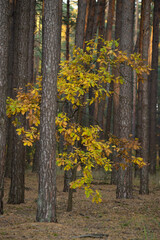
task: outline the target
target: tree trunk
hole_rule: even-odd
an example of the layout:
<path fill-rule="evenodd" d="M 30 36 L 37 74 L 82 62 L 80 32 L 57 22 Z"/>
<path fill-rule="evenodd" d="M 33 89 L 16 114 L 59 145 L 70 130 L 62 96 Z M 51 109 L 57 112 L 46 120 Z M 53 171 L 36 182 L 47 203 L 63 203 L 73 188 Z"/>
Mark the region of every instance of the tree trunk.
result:
<path fill-rule="evenodd" d="M 42 91 L 42 95 L 40 125 L 40 160 L 39 183 L 39 187 L 37 215 L 36 219 L 40 222 L 56 222 L 56 135 L 55 137 L 56 131 L 55 124 L 57 101 L 57 92 L 56 88 L 57 84 L 57 76 L 59 67 L 60 53 L 60 31 L 61 33 L 60 19 L 59 19 L 61 15 L 59 10 L 60 6 L 59 1 L 55 0 L 49 0 L 44 2 L 43 40 L 44 40 L 42 44 L 43 48 L 43 72 Z"/>
<path fill-rule="evenodd" d="M 7 87 L 7 75 L 8 49 L 8 35 L 9 31 L 8 26 L 8 1 L 6 1 L 0 0 L 0 51 L 0 94 L 1 98 L 0 111 L 0 158 L 0 214 L 3 214 L 3 200 L 4 184 L 5 164 L 6 144 L 6 107 Z"/>
<path fill-rule="evenodd" d="M 15 17 L 14 22 L 15 26 L 14 31 L 15 29 L 14 36 L 14 52 L 13 75 L 13 88 L 22 88 L 24 91 L 28 78 L 28 47 L 29 25 L 28 26 L 29 19 L 29 1 L 27 0 L 22 1 L 18 0 L 16 2 Z M 21 137 L 17 135 L 15 128 L 14 130 L 13 137 L 14 141 L 12 161 L 11 166 L 12 164 L 11 175 L 11 183 L 9 196 L 8 203 L 17 204 L 24 202 L 24 182 L 25 160 L 25 151 Z M 25 120 L 24 116 L 18 116 L 18 121 L 25 125 Z M 13 98 L 15 98 L 16 93 L 14 90 L 13 94 Z"/>
<path fill-rule="evenodd" d="M 113 92 L 114 90 L 113 99 L 113 134 L 118 137 L 119 137 L 119 102 L 120 88 L 120 84 L 118 83 L 114 83 L 113 86 Z M 120 38 L 122 23 L 122 0 L 117 0 L 116 13 L 115 33 L 115 40 L 121 39 Z M 112 170 L 111 180 L 111 184 L 117 184 L 117 171 L 114 167 Z M 115 77 L 118 77 L 119 73 L 119 69 L 113 69 Z M 114 155 L 113 158 L 113 162 L 115 162 L 118 160 Z"/>
<path fill-rule="evenodd" d="M 66 24 L 66 60 L 69 60 L 69 41 L 70 27 L 70 0 L 67 0 L 67 9 Z"/>
<path fill-rule="evenodd" d="M 124 64 L 121 67 L 120 71 L 122 76 L 123 76 L 125 82 L 120 88 L 120 108 L 119 115 L 120 133 L 120 137 L 128 139 L 132 131 L 132 120 L 131 122 L 132 116 L 132 69 L 128 66 Z M 127 54 L 131 54 L 133 49 L 133 24 L 134 20 L 133 17 L 133 13 L 135 1 L 133 0 L 123 0 L 122 5 L 122 25 L 121 32 L 120 45 L 120 49 L 127 52 Z M 119 198 L 132 198 L 132 166 L 127 166 L 124 171 L 121 167 L 118 170 L 118 175 L 117 188 L 116 197 Z M 125 163 L 125 161 L 122 157 L 120 160 L 121 163 Z"/>
<path fill-rule="evenodd" d="M 40 148 L 40 143 L 38 139 L 35 144 L 35 152 L 33 160 L 32 172 L 39 173 L 39 162 Z"/>
<path fill-rule="evenodd" d="M 35 12 L 36 0 L 30 0 L 30 13 L 29 30 L 29 38 L 28 55 L 28 81 L 31 83 L 33 83 L 34 78 L 33 77 L 34 58 L 34 39 L 35 23 Z"/>
<path fill-rule="evenodd" d="M 94 32 L 95 34 L 94 28 L 96 12 L 96 1 L 94 0 L 89 0 L 89 5 L 88 14 L 87 25 L 86 30 L 85 41 L 88 41 L 94 38 Z M 89 106 L 89 125 L 93 125 L 94 106 L 94 104 L 93 104 Z M 89 91 L 89 97 L 91 100 L 93 93 L 92 88 L 90 88 Z M 85 48 L 83 49 L 86 49 L 86 45 L 85 43 Z M 86 111 L 86 110 L 87 109 L 83 110 Z"/>
<path fill-rule="evenodd" d="M 114 16 L 115 10 L 115 0 L 110 0 L 109 3 L 108 13 L 107 24 L 105 39 L 108 41 L 111 41 L 112 37 L 112 29 Z M 109 134 L 111 130 L 111 125 L 112 111 L 113 95 L 111 95 L 108 100 L 107 109 L 106 127 L 105 132 L 106 138 L 108 139 Z M 113 91 L 113 87 L 114 83 L 112 81 L 110 84 L 110 91 Z"/>
<path fill-rule="evenodd" d="M 139 140 L 140 144 L 142 141 L 142 136 L 141 132 L 142 126 L 142 81 L 138 81 L 137 92 L 138 96 L 137 111 L 137 136 Z M 144 4 L 142 4 L 141 7 L 141 12 L 140 29 L 139 38 L 137 39 L 139 42 L 138 47 L 137 47 L 139 52 L 141 55 L 142 58 L 143 44 L 142 46 L 143 37 L 144 31 L 143 33 L 144 16 Z M 138 175 L 139 171 L 138 166 L 135 166 L 135 178 Z M 140 148 L 136 153 L 138 157 L 139 156 L 142 157 L 142 152 Z"/>
<path fill-rule="evenodd" d="M 14 16 L 14 1 L 9 1 L 9 37 L 8 56 L 8 77 L 7 96 L 12 97 L 13 87 L 12 88 L 13 70 L 13 60 L 14 52 L 13 54 L 14 42 Z M 11 177 L 11 163 L 13 147 L 13 131 L 14 127 L 12 123 L 11 118 L 8 118 L 7 121 L 7 147 L 6 162 L 5 173 L 5 177 Z"/>
<path fill-rule="evenodd" d="M 143 75 L 144 81 L 142 85 L 142 100 L 141 119 L 142 124 L 141 127 L 141 139 L 142 153 L 142 157 L 144 161 L 147 165 L 142 168 L 140 172 L 140 194 L 148 194 L 149 192 L 149 178 L 148 171 L 149 151 L 149 124 L 148 97 L 148 76 L 145 74 Z M 150 31 L 150 19 L 151 1 L 149 0 L 142 0 L 142 5 L 144 16 L 141 17 L 145 20 L 143 20 L 142 30 L 144 34 L 143 33 L 142 46 L 142 58 L 146 60 L 146 65 L 148 62 L 148 51 L 149 47 Z"/>
<path fill-rule="evenodd" d="M 98 33 L 99 37 L 103 37 L 104 39 L 105 33 L 105 11 L 106 1 L 104 0 L 99 0 L 99 4 L 98 21 Z M 101 133 L 101 138 L 104 138 L 104 114 L 105 104 L 105 100 L 102 100 L 98 105 L 98 115 L 96 120 L 97 120 L 99 125 L 103 131 Z M 98 46 L 97 48 L 99 52 L 102 46 L 102 42 L 99 38 L 98 42 Z M 99 64 L 97 62 L 97 69 L 99 68 Z M 93 110 L 93 114 L 92 117 L 94 115 L 94 111 Z M 104 87 L 106 87 L 105 85 Z M 92 95 L 91 96 L 92 98 Z"/>
<path fill-rule="evenodd" d="M 78 13 L 76 25 L 75 43 L 76 46 L 83 49 L 84 38 L 85 18 L 86 14 L 87 0 L 79 0 L 78 3 Z M 69 193 L 70 186 L 70 184 L 72 177 L 72 170 L 69 170 L 64 172 L 64 185 L 63 192 L 69 192 L 68 199 L 68 203 L 71 207 L 73 205 L 69 203 L 72 202 L 72 195 L 71 191 Z M 73 110 L 69 109 L 72 107 L 68 105 L 71 105 L 66 103 L 66 108 L 65 112 L 68 112 L 69 116 L 71 113 L 69 113 Z M 73 149 L 72 147 L 68 147 L 68 151 L 72 151 Z"/>
<path fill-rule="evenodd" d="M 137 80 L 136 71 L 133 71 L 133 106 L 132 123 L 132 132 L 134 138 L 136 134 L 136 109 L 137 93 Z M 138 37 L 138 26 L 139 10 L 139 4 L 138 0 L 136 0 L 135 13 L 135 17 L 134 34 L 134 49 L 136 49 L 136 45 Z"/>
<path fill-rule="evenodd" d="M 78 14 L 76 23 L 76 27 L 75 44 L 76 46 L 81 48 L 82 50 L 83 48 L 84 37 L 85 23 L 86 10 L 87 4 L 87 0 L 78 0 Z"/>
<path fill-rule="evenodd" d="M 150 91 L 149 96 L 149 108 L 150 124 L 149 128 L 150 136 L 149 135 L 150 143 L 150 153 L 149 157 L 150 167 L 150 172 L 155 175 L 156 171 L 156 134 L 157 130 L 156 113 L 157 96 L 158 76 L 158 54 L 159 34 L 159 10 L 160 4 L 158 0 L 155 0 L 154 3 L 154 7 L 153 26 L 153 33 L 152 52 L 152 70 L 150 78 L 151 79 L 149 91 Z"/>

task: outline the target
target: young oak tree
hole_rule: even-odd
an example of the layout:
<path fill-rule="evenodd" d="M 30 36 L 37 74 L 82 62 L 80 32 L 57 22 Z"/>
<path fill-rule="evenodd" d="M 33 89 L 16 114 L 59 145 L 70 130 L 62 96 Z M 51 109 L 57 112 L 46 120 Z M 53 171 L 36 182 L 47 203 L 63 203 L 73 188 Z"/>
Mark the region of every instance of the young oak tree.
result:
<path fill-rule="evenodd" d="M 147 68 L 140 59 L 138 55 L 132 54 L 128 56 L 117 48 L 118 44 L 114 41 L 108 42 L 101 39 L 104 44 L 97 55 L 98 44 L 92 40 L 87 43 L 86 52 L 79 48 L 74 50 L 73 55 L 73 60 L 67 61 L 61 63 L 61 68 L 58 79 L 58 97 L 63 101 L 68 101 L 72 106 L 73 111 L 69 118 L 65 113 L 59 113 L 56 119 L 57 131 L 57 137 L 61 134 L 64 136 L 65 146 L 64 152 L 57 157 L 57 164 L 60 166 L 64 166 L 64 170 L 76 169 L 82 171 L 82 177 L 70 183 L 72 188 L 83 187 L 87 197 L 92 196 L 93 201 L 100 202 L 101 198 L 100 193 L 91 189 L 91 183 L 93 179 L 92 170 L 98 166 L 103 167 L 106 171 L 110 171 L 113 167 L 126 169 L 128 165 L 131 162 L 137 163 L 139 166 L 143 166 L 142 159 L 130 155 L 131 149 L 138 149 L 139 147 L 137 140 L 127 139 L 119 139 L 115 137 L 112 137 L 107 141 L 100 139 L 100 132 L 102 131 L 99 126 L 84 127 L 75 117 L 80 107 L 85 107 L 94 102 L 103 98 L 110 93 L 103 87 L 105 82 L 106 83 L 113 81 L 123 83 L 123 78 L 119 76 L 115 78 L 115 76 L 110 74 L 107 69 L 111 65 L 115 67 L 123 63 L 125 63 L 136 70 L 140 75 L 144 72 L 148 73 Z M 39 107 L 41 96 L 40 94 L 41 90 L 38 86 L 38 81 L 37 85 L 32 87 L 27 93 L 24 93 L 19 89 L 16 100 L 8 99 L 8 103 L 7 112 L 8 116 L 21 114 L 25 112 L 30 124 L 30 129 L 26 130 L 22 127 L 17 126 L 17 134 L 23 136 L 24 145 L 32 145 L 33 143 L 38 137 L 37 127 L 39 123 L 40 108 Z M 115 164 L 112 163 L 110 159 L 110 154 L 114 152 L 120 159 L 123 155 L 124 162 L 119 161 Z M 88 95 L 91 85 L 94 91 L 94 96 L 91 100 Z M 97 60 L 99 64 L 99 69 L 96 68 L 95 59 L 98 56 Z M 68 153 L 67 149 L 68 145 L 73 150 Z M 88 97 L 84 99 L 85 93 Z"/>

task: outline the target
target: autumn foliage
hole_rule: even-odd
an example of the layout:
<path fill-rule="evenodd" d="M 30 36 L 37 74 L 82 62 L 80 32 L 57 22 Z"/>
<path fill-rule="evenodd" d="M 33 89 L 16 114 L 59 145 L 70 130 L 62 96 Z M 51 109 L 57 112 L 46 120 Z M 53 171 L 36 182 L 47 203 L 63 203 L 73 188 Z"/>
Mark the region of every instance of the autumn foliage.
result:
<path fill-rule="evenodd" d="M 68 116 L 65 112 L 58 113 L 56 120 L 57 132 L 57 141 L 59 140 L 59 136 L 63 134 L 64 142 L 64 151 L 57 156 L 57 166 L 64 166 L 64 170 L 76 169 L 82 172 L 82 177 L 71 183 L 71 188 L 84 188 L 87 197 L 92 196 L 94 202 L 102 202 L 100 193 L 96 190 L 95 191 L 90 187 L 93 179 L 93 169 L 99 166 L 103 167 L 107 171 L 112 171 L 113 167 L 117 168 L 122 167 L 124 170 L 130 162 L 137 164 L 140 168 L 145 165 L 142 158 L 136 157 L 132 153 L 140 147 L 137 139 L 132 139 L 131 135 L 129 139 L 120 139 L 115 136 L 110 136 L 108 141 L 100 140 L 100 132 L 103 130 L 97 125 L 87 127 L 82 125 L 75 117 L 81 108 L 87 107 L 95 102 L 110 96 L 112 93 L 107 90 L 104 86 L 112 81 L 117 82 L 121 84 L 125 84 L 125 79 L 121 76 L 115 77 L 112 73 L 113 66 L 118 68 L 121 64 L 126 64 L 136 71 L 139 79 L 143 80 L 142 76 L 144 72 L 149 74 L 149 68 L 143 62 L 138 54 L 132 54 L 129 56 L 125 53 L 118 50 L 118 43 L 115 41 L 103 41 L 103 46 L 98 53 L 96 42 L 92 40 L 88 42 L 85 53 L 82 49 L 75 48 L 73 52 L 73 58 L 69 62 L 65 61 L 60 64 L 60 70 L 57 85 L 58 94 L 57 98 L 62 102 L 66 102 L 71 105 L 72 112 L 72 116 Z M 42 88 L 41 83 L 42 77 L 39 77 L 35 85 L 28 85 L 26 93 L 21 89 L 17 89 L 17 94 L 16 99 L 7 98 L 7 117 L 14 117 L 13 123 L 16 128 L 17 134 L 22 136 L 24 145 L 32 146 L 35 141 L 39 139 L 39 134 L 38 127 L 40 123 L 40 113 L 41 91 Z M 27 129 L 19 123 L 16 116 L 20 114 L 25 115 L 28 122 L 28 127 Z M 111 159 L 112 154 L 124 159 L 125 163 L 113 163 Z M 91 87 L 93 90 L 93 96 L 90 100 L 88 92 Z M 72 146 L 72 151 L 68 152 L 67 148 Z M 111 69 L 110 73 L 107 69 Z"/>

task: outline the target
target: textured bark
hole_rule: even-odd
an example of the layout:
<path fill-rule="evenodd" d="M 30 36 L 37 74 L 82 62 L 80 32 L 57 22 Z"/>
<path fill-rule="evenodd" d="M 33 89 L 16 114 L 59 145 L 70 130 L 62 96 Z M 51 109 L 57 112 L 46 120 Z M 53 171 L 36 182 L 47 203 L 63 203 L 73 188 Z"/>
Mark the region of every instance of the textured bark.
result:
<path fill-rule="evenodd" d="M 28 76 L 28 47 L 29 25 L 28 26 L 29 19 L 29 0 L 22 0 L 24 1 L 17 0 L 16 3 L 15 15 L 14 24 L 15 24 L 14 29 L 14 52 L 13 75 L 13 88 L 21 88 L 24 90 L 27 82 Z M 11 183 L 9 196 L 8 203 L 17 204 L 24 202 L 24 177 L 25 157 L 25 153 L 24 148 L 21 137 L 17 135 L 16 131 L 14 128 L 13 139 L 14 142 L 12 160 L 11 179 Z M 25 125 L 25 120 L 23 116 L 19 116 L 18 121 Z M 13 93 L 13 98 L 15 98 L 16 92 Z"/>
<path fill-rule="evenodd" d="M 118 83 L 114 83 L 114 88 L 113 86 L 114 91 L 113 100 L 113 134 L 117 136 L 119 136 L 119 100 L 120 88 L 120 84 Z M 122 0 L 117 0 L 116 13 L 115 33 L 115 40 L 119 40 L 120 38 L 121 31 L 122 25 Z M 119 73 L 119 69 L 114 69 L 115 78 L 116 77 L 118 77 Z"/>
<path fill-rule="evenodd" d="M 75 190 L 71 188 L 69 188 L 68 196 L 67 211 L 68 212 L 72 211 L 72 210 L 73 200 L 72 202 L 73 198 L 73 193 Z M 75 168 L 70 171 L 72 171 L 71 176 L 72 174 L 71 181 L 75 181 L 76 179 L 76 173 L 77 169 Z"/>
<path fill-rule="evenodd" d="M 35 23 L 35 12 L 36 0 L 30 0 L 30 13 L 29 30 L 29 37 L 28 54 L 28 81 L 31 83 L 33 83 L 34 78 L 33 77 L 34 59 L 34 39 Z"/>
<path fill-rule="evenodd" d="M 8 77 L 7 92 L 7 96 L 12 97 L 13 87 L 12 88 L 13 70 L 13 55 L 14 37 L 14 15 L 14 1 L 9 1 L 9 34 L 8 53 Z M 8 118 L 7 121 L 7 150 L 6 159 L 5 176 L 7 177 L 11 177 L 11 161 L 13 153 L 12 154 L 13 148 L 13 130 L 14 128 L 12 122 L 10 118 Z"/>
<path fill-rule="evenodd" d="M 137 88 L 138 97 L 137 112 L 137 136 L 139 140 L 139 142 L 142 142 L 142 137 L 141 133 L 142 125 L 142 94 L 142 82 L 140 81 L 138 81 Z M 144 4 L 142 4 L 141 7 L 141 14 L 140 27 L 140 31 L 139 36 L 137 40 L 138 40 L 138 46 L 136 47 L 141 55 L 142 58 L 142 53 L 143 47 L 142 49 L 143 34 L 144 34 L 143 30 L 144 14 Z M 139 170 L 138 166 L 135 166 L 135 178 L 138 175 L 139 171 Z M 142 153 L 141 150 L 137 150 L 137 156 L 138 156 L 142 157 Z"/>
<path fill-rule="evenodd" d="M 39 172 L 39 162 L 40 148 L 40 144 L 39 140 L 38 140 L 35 145 L 35 152 L 33 162 L 32 172 L 40 173 Z"/>
<path fill-rule="evenodd" d="M 136 71 L 133 71 L 133 106 L 132 123 L 132 131 L 133 137 L 135 137 L 136 131 L 136 109 L 137 93 L 137 80 Z M 136 45 L 138 37 L 138 27 L 139 11 L 139 7 L 138 0 L 136 0 L 135 17 L 134 34 L 134 49 L 136 49 Z"/>
<path fill-rule="evenodd" d="M 150 130 L 149 128 L 150 134 L 150 138 L 149 136 L 150 142 L 150 151 L 149 155 L 150 167 L 150 172 L 153 174 L 157 173 L 156 172 L 156 134 L 157 130 L 156 113 L 157 96 L 158 76 L 158 54 L 159 34 L 159 10 L 160 4 L 158 0 L 155 0 L 154 3 L 154 8 L 153 27 L 153 33 L 152 52 L 152 70 L 150 78 L 151 79 L 149 91 L 150 91 L 149 98 L 149 106 L 150 126 Z"/>
<path fill-rule="evenodd" d="M 141 136 L 142 156 L 145 163 L 148 164 L 149 158 L 149 121 L 148 100 L 148 77 L 145 73 L 143 77 L 144 81 L 142 85 L 142 99 L 141 120 Z M 150 40 L 150 19 L 151 1 L 149 0 L 142 0 L 142 5 L 144 16 L 142 16 L 143 20 L 142 29 L 143 33 L 142 46 L 142 58 L 146 60 L 146 65 L 148 61 L 148 60 L 149 38 Z M 149 192 L 149 186 L 148 165 L 141 169 L 140 176 L 140 194 L 148 194 Z"/>
<path fill-rule="evenodd" d="M 125 81 L 125 82 L 120 88 L 120 108 L 119 115 L 120 133 L 120 137 L 128 139 L 130 134 L 131 134 L 132 128 L 132 121 L 131 123 L 132 115 L 132 69 L 128 66 L 124 64 L 121 67 L 120 71 Z M 133 45 L 133 23 L 134 21 L 133 16 L 133 12 L 135 1 L 133 0 L 127 1 L 129 0 L 123 0 L 122 5 L 122 26 L 121 30 L 120 47 L 122 51 L 126 51 L 128 54 L 132 53 Z M 133 167 L 129 166 L 124 170 L 121 168 L 118 169 L 118 175 L 117 188 L 116 197 L 119 198 L 132 198 L 132 168 Z M 120 160 L 121 164 L 125 162 L 123 158 L 121 158 Z"/>
<path fill-rule="evenodd" d="M 78 13 L 76 25 L 76 30 L 75 41 L 75 45 L 78 47 L 83 48 L 84 38 L 85 22 L 86 10 L 87 4 L 87 0 L 78 0 Z"/>
<path fill-rule="evenodd" d="M 108 15 L 107 20 L 107 24 L 105 38 L 108 42 L 109 41 L 112 39 L 112 29 L 114 17 L 115 9 L 115 0 L 109 0 Z"/>
<path fill-rule="evenodd" d="M 113 86 L 114 93 L 113 96 L 113 134 L 118 137 L 119 137 L 119 102 L 120 88 L 120 84 L 118 83 L 114 83 Z M 116 13 L 115 33 L 115 40 L 121 39 L 120 38 L 122 22 L 121 19 L 122 21 L 122 0 L 117 0 Z M 116 184 L 117 182 L 117 170 L 114 168 L 113 167 L 111 178 L 111 184 Z M 119 73 L 119 69 L 113 69 L 115 77 L 118 77 Z M 113 162 L 115 162 L 118 160 L 114 155 L 113 158 Z"/>
<path fill-rule="evenodd" d="M 6 106 L 7 86 L 7 71 L 8 51 L 8 1 L 6 1 L 0 0 L 0 51 L 0 94 L 1 98 L 0 105 L 0 214 L 3 214 L 3 200 L 4 184 L 5 164 L 6 143 Z"/>
<path fill-rule="evenodd" d="M 88 19 L 87 23 L 86 36 L 85 41 L 89 41 L 90 40 L 94 37 L 94 33 L 93 29 L 94 23 L 95 13 L 96 1 L 94 0 L 90 0 L 89 5 Z"/>
<path fill-rule="evenodd" d="M 60 55 L 60 18 L 59 9 L 60 5 L 58 0 L 49 0 L 44 2 L 43 40 L 44 40 L 42 44 L 43 48 L 43 72 L 42 91 L 42 95 L 40 125 L 40 162 L 39 183 L 39 187 L 37 215 L 37 221 L 42 222 L 56 222 L 56 151 L 55 122 L 57 102 L 57 92 L 56 88 L 57 84 L 57 77 L 59 65 Z"/>

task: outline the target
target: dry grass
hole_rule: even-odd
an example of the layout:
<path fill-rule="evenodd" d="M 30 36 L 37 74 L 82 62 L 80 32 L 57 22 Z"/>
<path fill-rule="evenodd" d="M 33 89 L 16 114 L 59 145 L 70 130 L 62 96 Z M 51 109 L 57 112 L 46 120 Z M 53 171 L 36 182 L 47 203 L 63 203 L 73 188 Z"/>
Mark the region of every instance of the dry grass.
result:
<path fill-rule="evenodd" d="M 137 185 L 138 181 L 136 180 L 134 188 L 134 199 L 128 200 L 115 200 L 115 186 L 104 184 L 93 186 L 97 188 L 101 191 L 103 198 L 103 202 L 97 205 L 92 203 L 91 199 L 86 199 L 83 190 L 78 190 L 74 195 L 74 202 L 73 211 L 69 213 L 66 212 L 67 194 L 62 192 L 63 186 L 63 177 L 59 176 L 57 180 L 58 185 L 57 196 L 57 215 L 58 223 L 38 223 L 35 221 L 37 192 L 37 176 L 29 171 L 26 172 L 26 184 L 25 203 L 18 205 L 10 205 L 6 203 L 9 187 L 9 179 L 5 180 L 4 216 L 0 216 L 0 239 L 20 240 L 25 239 L 33 240 L 62 239 L 68 240 L 79 239 L 75 237 L 78 236 L 92 233 L 96 234 L 100 233 L 109 235 L 108 240 L 119 240 L 123 239 L 130 240 L 160 240 L 160 178 L 158 177 L 151 179 L 150 194 L 149 196 L 143 196 L 138 194 L 138 187 Z M 93 238 L 79 238 L 82 239 L 95 239 Z"/>

